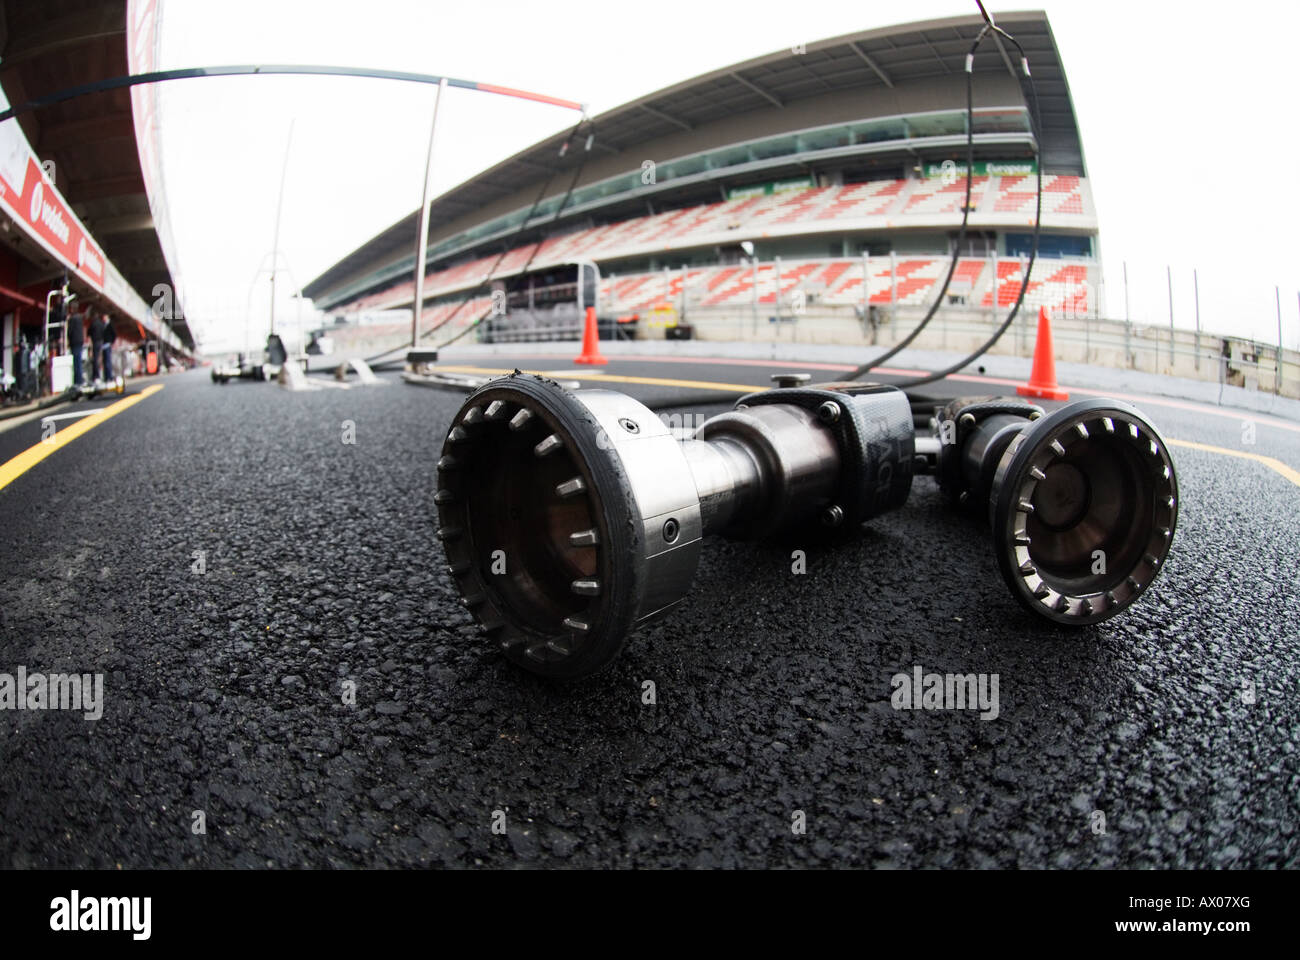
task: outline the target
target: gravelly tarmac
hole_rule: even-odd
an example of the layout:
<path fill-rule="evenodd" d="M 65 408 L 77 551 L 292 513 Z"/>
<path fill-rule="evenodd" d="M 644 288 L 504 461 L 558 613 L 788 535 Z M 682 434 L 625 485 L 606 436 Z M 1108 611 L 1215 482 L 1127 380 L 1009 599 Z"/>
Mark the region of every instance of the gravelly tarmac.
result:
<path fill-rule="evenodd" d="M 807 543 L 807 574 L 791 574 L 791 544 L 707 543 L 695 588 L 678 613 L 634 638 L 611 669 L 584 683 L 558 687 L 516 671 L 476 632 L 448 580 L 433 529 L 434 462 L 459 395 L 398 385 L 290 394 L 272 384 L 213 385 L 202 372 L 167 378 L 164 390 L 81 437 L 0 492 L 0 669 L 103 671 L 107 690 L 102 720 L 61 712 L 0 711 L 0 867 L 524 866 L 1295 867 L 1300 779 L 1300 489 L 1259 463 L 1179 448 L 1181 522 L 1165 572 L 1144 599 L 1117 619 L 1073 635 L 1030 619 L 1005 591 L 981 525 L 946 509 L 931 482 L 918 479 L 907 507 L 833 548 Z M 920 664 L 927 672 L 998 673 L 1001 713 L 893 710 L 890 677 Z M 1240 422 L 1155 406 L 1148 410 L 1167 436 L 1260 452 L 1300 467 L 1300 435 L 1260 425 L 1257 446 L 1242 448 Z M 686 376 L 735 382 L 736 370 L 694 366 Z M 670 377 L 662 365 L 624 361 L 617 371 Z M 39 439 L 34 424 L 5 434 L 6 447 Z M 643 681 L 654 681 L 658 703 L 642 703 Z M 492 833 L 493 811 L 505 813 L 506 834 Z M 356 683 L 356 705 L 344 704 L 344 680 Z M 792 833 L 794 811 L 804 811 L 806 834 Z M 206 834 L 192 832 L 194 810 L 204 812 Z"/>

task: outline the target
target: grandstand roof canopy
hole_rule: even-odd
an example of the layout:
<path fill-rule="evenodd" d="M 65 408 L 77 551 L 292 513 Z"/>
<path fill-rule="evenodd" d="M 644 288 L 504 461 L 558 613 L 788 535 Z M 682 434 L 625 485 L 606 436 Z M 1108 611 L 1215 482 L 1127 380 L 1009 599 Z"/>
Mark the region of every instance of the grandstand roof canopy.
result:
<path fill-rule="evenodd" d="M 882 90 L 934 78 L 963 76 L 966 56 L 984 23 L 978 14 L 889 26 L 807 43 L 801 56 L 785 49 L 714 71 L 641 97 L 594 117 L 595 148 L 610 153 L 630 153 L 638 145 L 677 131 L 696 129 L 740 113 L 780 107 L 830 93 Z M 1030 63 L 1039 102 L 1043 169 L 1084 173 L 1081 143 L 1065 75 L 1045 11 L 998 13 L 996 22 L 1020 42 Z M 560 159 L 558 150 L 570 133 L 567 129 L 512 156 L 433 200 L 430 224 L 451 221 L 518 192 L 523 184 L 535 183 L 578 164 L 579 149 Z M 367 266 L 411 250 L 418 221 L 418 209 L 364 244 L 307 285 L 303 293 L 316 298 Z M 1022 74 L 1013 48 L 996 37 L 986 39 L 975 62 L 976 86 L 980 75 L 1007 73 L 1018 81 Z"/>
<path fill-rule="evenodd" d="M 17 117 L 34 151 L 43 160 L 54 160 L 54 182 L 125 279 L 146 302 L 152 302 L 154 283 L 172 281 L 153 221 L 136 142 L 130 90 L 122 89 L 88 94 Z M 127 74 L 127 0 L 3 0 L 0 4 L 0 84 L 14 105 L 60 90 Z M 192 348 L 193 337 L 182 316 L 170 321 L 180 339 Z"/>

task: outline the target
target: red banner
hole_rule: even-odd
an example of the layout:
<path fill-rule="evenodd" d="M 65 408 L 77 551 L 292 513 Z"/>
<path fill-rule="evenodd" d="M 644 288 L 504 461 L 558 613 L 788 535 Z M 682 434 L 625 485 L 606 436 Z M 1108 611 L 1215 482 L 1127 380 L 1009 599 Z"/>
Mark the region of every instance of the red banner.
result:
<path fill-rule="evenodd" d="M 18 195 L 16 186 L 0 177 L 0 196 L 19 220 L 23 221 L 67 264 L 73 267 L 98 290 L 103 291 L 105 254 L 80 224 L 60 195 L 46 180 L 34 159 L 29 156 L 22 185 L 22 194 Z"/>

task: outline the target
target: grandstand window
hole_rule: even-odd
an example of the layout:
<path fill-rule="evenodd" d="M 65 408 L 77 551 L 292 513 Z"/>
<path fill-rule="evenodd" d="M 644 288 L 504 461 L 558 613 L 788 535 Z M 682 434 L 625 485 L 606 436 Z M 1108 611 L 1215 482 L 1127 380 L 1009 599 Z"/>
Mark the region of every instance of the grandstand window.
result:
<path fill-rule="evenodd" d="M 895 140 L 902 140 L 907 138 L 907 126 L 903 118 L 898 117 L 864 122 L 851 125 L 855 143 L 864 144 L 876 143 Z"/>
<path fill-rule="evenodd" d="M 635 189 L 639 181 L 639 176 L 635 174 L 625 178 L 616 178 L 608 181 L 601 185 L 600 197 L 609 196 Z"/>
<path fill-rule="evenodd" d="M 663 165 L 661 169 L 661 175 L 668 179 L 679 178 L 703 172 L 708 168 L 707 155 L 701 154 L 695 156 L 682 159 Z"/>
<path fill-rule="evenodd" d="M 534 218 L 553 216 L 558 209 L 563 198 L 561 194 L 542 201 L 537 205 Z M 489 226 L 495 226 L 506 227 L 510 225 L 507 221 L 509 217 L 490 222 Z M 527 211 L 522 211 L 526 215 Z"/>
<path fill-rule="evenodd" d="M 467 231 L 462 234 L 462 239 L 475 239 L 483 236 L 487 236 L 498 230 L 516 226 L 523 222 L 527 212 L 520 211 L 501 218 L 487 225 Z"/>
<path fill-rule="evenodd" d="M 979 134 L 1004 133 L 1027 133 L 1030 129 L 1028 116 L 1023 110 L 994 108 L 974 111 L 974 133 Z"/>
<path fill-rule="evenodd" d="M 789 135 L 756 142 L 750 145 L 750 151 L 754 160 L 761 160 L 792 155 L 798 151 L 798 136 Z"/>
<path fill-rule="evenodd" d="M 1040 237 L 1039 246 L 1039 256 L 1047 258 L 1078 257 L 1092 257 L 1091 238 L 1087 236 L 1063 235 L 1043 233 Z M 1032 234 L 1022 233 L 1007 233 L 1005 239 L 1007 257 L 1029 256 L 1033 243 Z"/>
<path fill-rule="evenodd" d="M 950 111 L 946 112 L 905 118 L 909 138 L 947 136 L 964 135 L 966 131 L 965 121 L 966 117 L 964 112 Z"/>
<path fill-rule="evenodd" d="M 829 149 L 851 145 L 853 141 L 851 129 L 845 125 L 822 130 L 800 134 L 797 138 L 799 152 Z"/>
<path fill-rule="evenodd" d="M 981 231 L 976 232 L 968 232 L 961 250 L 961 255 L 971 257 L 987 257 L 997 251 L 996 233 Z M 957 234 L 952 232 L 949 236 L 948 252 L 950 253 L 957 242 Z"/>
<path fill-rule="evenodd" d="M 706 155 L 709 167 L 713 169 L 720 169 L 750 162 L 752 158 L 748 147 L 742 145 L 729 147 L 714 151 Z"/>
<path fill-rule="evenodd" d="M 888 164 L 875 164 L 865 167 L 847 167 L 842 169 L 841 173 L 844 185 L 894 179 L 906 179 L 906 172 L 903 165 L 896 163 Z"/>
<path fill-rule="evenodd" d="M 640 182 L 640 177 L 635 173 L 614 178 L 574 191 L 569 206 L 576 207 L 597 200 L 636 189 Z M 560 197 L 552 197 L 540 206 L 538 215 L 553 215 L 559 203 Z M 679 176 L 683 174 L 673 174 Z"/>

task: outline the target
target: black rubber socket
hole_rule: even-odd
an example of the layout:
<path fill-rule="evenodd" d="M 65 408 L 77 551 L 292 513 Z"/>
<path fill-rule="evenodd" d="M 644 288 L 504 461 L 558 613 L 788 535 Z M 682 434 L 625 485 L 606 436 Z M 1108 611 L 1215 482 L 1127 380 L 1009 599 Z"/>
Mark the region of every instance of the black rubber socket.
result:
<path fill-rule="evenodd" d="M 815 413 L 828 401 L 838 404 L 842 413 L 835 422 L 823 424 L 838 442 L 841 458 L 841 473 L 835 501 L 844 512 L 846 523 L 855 525 L 903 505 L 909 494 L 913 475 L 914 429 L 910 405 L 905 394 L 889 385 L 866 385 L 849 391 L 812 388 L 780 388 L 743 396 L 736 405 L 753 406 L 785 403 Z"/>

